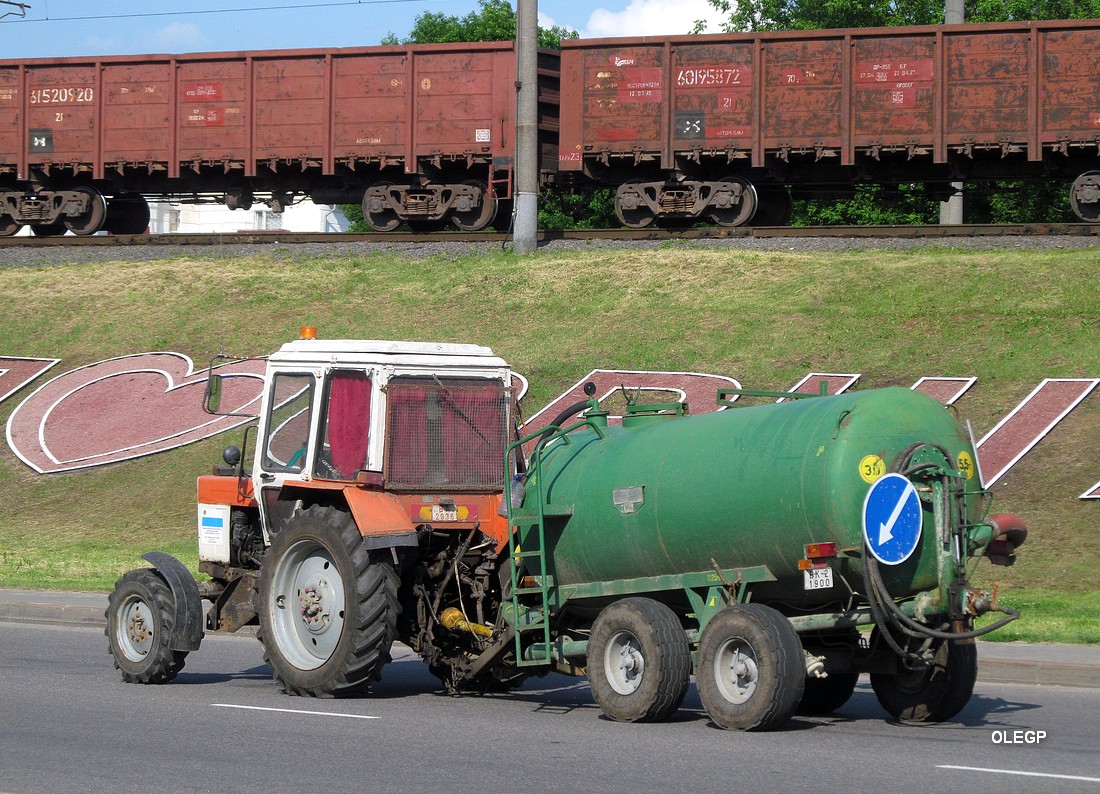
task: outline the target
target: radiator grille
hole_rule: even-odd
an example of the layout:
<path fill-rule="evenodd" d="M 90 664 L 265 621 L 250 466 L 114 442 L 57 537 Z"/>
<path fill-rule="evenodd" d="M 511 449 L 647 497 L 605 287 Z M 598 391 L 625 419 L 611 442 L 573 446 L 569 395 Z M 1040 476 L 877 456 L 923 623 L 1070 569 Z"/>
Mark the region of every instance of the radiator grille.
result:
<path fill-rule="evenodd" d="M 500 381 L 480 379 L 402 377 L 391 380 L 386 389 L 388 409 L 385 479 L 388 487 L 399 490 L 501 490 L 503 486 L 503 454 L 506 436 L 507 394 Z"/>

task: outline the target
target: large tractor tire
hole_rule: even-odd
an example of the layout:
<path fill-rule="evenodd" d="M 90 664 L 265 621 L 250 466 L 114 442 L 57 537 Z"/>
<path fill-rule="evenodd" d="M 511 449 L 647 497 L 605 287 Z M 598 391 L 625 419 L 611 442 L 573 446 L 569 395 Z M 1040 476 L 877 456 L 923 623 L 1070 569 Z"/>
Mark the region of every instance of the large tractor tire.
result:
<path fill-rule="evenodd" d="M 108 648 L 123 681 L 128 683 L 163 684 L 172 681 L 184 666 L 187 651 L 172 650 L 175 629 L 174 618 L 175 601 L 171 589 L 161 574 L 155 570 L 146 568 L 128 572 L 117 581 L 114 591 L 110 594 L 106 611 Z"/>
<path fill-rule="evenodd" d="M 593 695 L 604 714 L 617 722 L 655 722 L 665 720 L 680 707 L 689 685 L 691 664 L 689 648 L 682 625 L 669 607 L 652 599 L 633 597 L 618 601 L 603 609 L 594 623 L 588 646 L 587 671 Z"/>
<path fill-rule="evenodd" d="M 700 638 L 696 676 L 697 686 L 704 709 L 714 722 L 722 728 L 749 731 L 764 731 L 782 727 L 796 711 L 803 695 L 805 680 L 804 654 L 797 634 L 787 619 L 773 608 L 755 604 L 745 604 L 726 607 L 708 623 Z"/>
<path fill-rule="evenodd" d="M 288 694 L 319 697 L 340 697 L 363 693 L 370 682 L 379 679 L 382 667 L 390 660 L 390 647 L 396 636 L 398 580 L 389 550 L 369 551 L 351 515 L 331 507 L 315 506 L 296 513 L 276 535 L 263 563 L 260 579 L 259 637 L 264 647 L 264 658 Z"/>

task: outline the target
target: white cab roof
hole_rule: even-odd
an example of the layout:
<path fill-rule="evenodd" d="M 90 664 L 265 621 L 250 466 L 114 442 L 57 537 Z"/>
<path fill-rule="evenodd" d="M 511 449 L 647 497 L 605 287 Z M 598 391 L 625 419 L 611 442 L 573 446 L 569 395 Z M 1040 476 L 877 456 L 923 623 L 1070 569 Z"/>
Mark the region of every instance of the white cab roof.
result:
<path fill-rule="evenodd" d="M 466 344 L 371 340 L 345 340 L 305 339 L 286 343 L 275 353 L 270 356 L 272 363 L 372 363 L 396 365 L 411 364 L 429 365 L 435 363 L 445 367 L 458 366 L 466 367 L 507 368 L 508 364 L 492 352 L 488 347 Z"/>

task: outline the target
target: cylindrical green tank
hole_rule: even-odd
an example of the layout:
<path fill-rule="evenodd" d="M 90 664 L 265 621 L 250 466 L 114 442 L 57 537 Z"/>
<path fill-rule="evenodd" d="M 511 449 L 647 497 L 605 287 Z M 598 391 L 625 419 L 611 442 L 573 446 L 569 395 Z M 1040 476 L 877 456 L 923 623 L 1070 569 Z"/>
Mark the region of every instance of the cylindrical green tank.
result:
<path fill-rule="evenodd" d="M 858 590 L 862 585 L 862 512 L 868 488 L 914 442 L 941 446 L 949 455 L 943 467 L 971 473 L 965 490 L 978 491 L 973 449 L 965 428 L 936 400 L 908 389 L 892 388 L 731 409 L 685 417 L 634 416 L 600 434 L 584 428 L 548 445 L 542 452 L 541 477 L 547 512 L 546 543 L 554 583 L 565 591 L 572 584 L 661 576 L 766 565 L 779 581 L 754 587 L 753 594 L 803 604 L 836 600 L 838 593 L 806 591 L 798 562 L 806 556 L 806 544 L 835 542 L 839 557 L 830 564 Z M 932 509 L 925 502 L 919 545 L 911 557 L 899 565 L 882 567 L 886 583 L 895 597 L 939 587 L 942 552 L 951 541 L 936 527 Z M 968 495 L 967 517 L 978 520 L 979 499 Z"/>

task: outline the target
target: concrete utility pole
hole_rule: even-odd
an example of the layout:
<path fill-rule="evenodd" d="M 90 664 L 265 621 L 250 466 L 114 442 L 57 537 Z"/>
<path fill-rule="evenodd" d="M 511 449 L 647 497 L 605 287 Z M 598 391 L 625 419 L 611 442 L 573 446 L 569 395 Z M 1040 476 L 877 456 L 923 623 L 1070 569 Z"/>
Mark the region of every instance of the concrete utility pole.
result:
<path fill-rule="evenodd" d="M 952 186 L 956 192 L 953 196 L 940 204 L 940 223 L 958 225 L 963 224 L 963 182 L 952 182 Z M 964 0 L 945 0 L 945 24 L 962 24 L 965 20 Z"/>
<path fill-rule="evenodd" d="M 537 0 L 517 0 L 517 32 L 516 47 L 517 69 L 517 101 L 515 175 L 515 218 L 513 234 L 515 253 L 526 254 L 535 251 L 537 246 L 537 204 L 539 169 L 537 55 Z"/>

